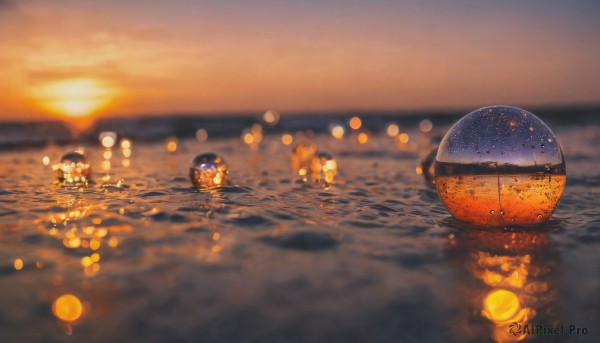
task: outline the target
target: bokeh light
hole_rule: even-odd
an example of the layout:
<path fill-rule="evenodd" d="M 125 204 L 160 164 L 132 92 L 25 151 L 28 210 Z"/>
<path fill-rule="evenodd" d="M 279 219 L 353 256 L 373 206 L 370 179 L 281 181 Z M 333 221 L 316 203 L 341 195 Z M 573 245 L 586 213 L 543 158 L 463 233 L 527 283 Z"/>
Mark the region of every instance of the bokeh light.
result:
<path fill-rule="evenodd" d="M 291 145 L 293 142 L 293 136 L 289 133 L 285 133 L 281 135 L 281 140 L 284 145 Z"/>
<path fill-rule="evenodd" d="M 171 153 L 175 153 L 177 150 L 178 146 L 178 142 L 177 138 L 173 137 L 171 137 L 167 139 L 166 144 L 166 150 Z"/>
<path fill-rule="evenodd" d="M 395 123 L 388 123 L 386 127 L 386 134 L 390 137 L 395 137 L 399 134 L 400 130 L 399 126 Z"/>
<path fill-rule="evenodd" d="M 351 129 L 356 130 L 360 129 L 362 126 L 362 120 L 357 116 L 353 117 L 352 117 L 349 122 L 349 127 L 350 125 Z"/>
<path fill-rule="evenodd" d="M 265 123 L 271 126 L 273 126 L 277 124 L 280 118 L 280 114 L 278 112 L 271 110 L 269 110 L 264 113 L 262 118 Z"/>
<path fill-rule="evenodd" d="M 208 133 L 206 129 L 202 128 L 201 128 L 197 130 L 195 136 L 197 141 L 201 142 L 205 142 L 208 138 Z"/>
<path fill-rule="evenodd" d="M 120 145 L 122 149 L 131 149 L 132 145 L 131 146 L 131 141 L 129 139 L 125 139 L 125 138 L 120 141 Z"/>
<path fill-rule="evenodd" d="M 368 142 L 369 138 L 368 134 L 364 132 L 362 132 L 357 135 L 357 142 L 360 144 L 366 144 Z"/>
<path fill-rule="evenodd" d="M 292 150 L 291 163 L 293 170 L 299 173 L 299 175 L 303 176 L 307 174 L 307 170 L 311 168 L 310 167 L 314 157 L 317 152 L 317 148 L 315 144 L 307 141 L 303 141 L 296 144 Z"/>
<path fill-rule="evenodd" d="M 337 173 L 337 163 L 335 159 L 329 154 L 324 152 L 317 152 L 313 158 L 310 169 L 311 169 L 312 176 L 313 180 L 318 182 L 320 181 L 327 185 L 331 184 L 334 180 Z"/>
<path fill-rule="evenodd" d="M 101 132 L 99 135 L 99 139 L 102 146 L 106 148 L 111 148 L 115 145 L 117 136 L 115 132 Z"/>
<path fill-rule="evenodd" d="M 247 129 L 242 132 L 241 139 L 243 143 L 250 146 L 253 151 L 257 151 L 258 150 L 263 139 L 263 127 L 259 124 L 255 124 L 249 129 Z"/>
<path fill-rule="evenodd" d="M 254 137 L 252 133 L 250 132 L 244 132 L 242 135 L 242 140 L 245 144 L 250 145 L 254 143 Z"/>
<path fill-rule="evenodd" d="M 69 294 L 65 294 L 60 296 L 53 302 L 52 307 L 52 311 L 55 316 L 59 319 L 66 322 L 72 322 L 76 321 L 80 318 L 83 313 L 83 306 L 80 300 L 75 295 Z"/>
<path fill-rule="evenodd" d="M 18 258 L 19 259 L 15 259 L 13 264 L 15 269 L 17 270 L 21 270 L 23 268 L 24 264 L 23 260 Z"/>
<path fill-rule="evenodd" d="M 427 133 L 431 131 L 433 128 L 433 124 L 430 120 L 426 119 L 424 119 L 419 123 L 419 127 L 420 129 L 423 133 Z"/>
<path fill-rule="evenodd" d="M 336 139 L 340 140 L 344 137 L 345 131 L 344 127 L 340 125 L 336 125 L 331 128 L 331 135 Z"/>
<path fill-rule="evenodd" d="M 262 142 L 263 138 L 263 129 L 261 125 L 259 124 L 255 124 L 251 127 L 251 131 L 253 138 L 253 143 L 255 144 L 259 144 Z"/>

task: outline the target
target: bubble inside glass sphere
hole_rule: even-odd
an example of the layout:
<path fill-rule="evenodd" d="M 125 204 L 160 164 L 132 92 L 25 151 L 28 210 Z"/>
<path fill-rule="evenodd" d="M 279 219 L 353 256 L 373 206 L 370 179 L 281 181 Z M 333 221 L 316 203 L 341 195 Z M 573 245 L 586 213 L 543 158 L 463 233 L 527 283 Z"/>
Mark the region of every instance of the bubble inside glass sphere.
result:
<path fill-rule="evenodd" d="M 89 162 L 83 154 L 76 152 L 70 152 L 63 155 L 60 162 L 53 165 L 53 170 L 58 181 L 68 184 L 85 183 L 90 180 L 91 172 L 91 166 Z"/>
<path fill-rule="evenodd" d="M 190 178 L 193 185 L 199 188 L 213 188 L 222 186 L 226 184 L 228 180 L 228 168 L 224 159 L 220 156 L 214 153 L 206 152 L 208 153 L 200 153 L 193 158 L 190 164 Z"/>
<path fill-rule="evenodd" d="M 337 173 L 337 164 L 334 158 L 330 154 L 323 152 L 319 152 L 315 154 L 312 160 L 310 170 L 311 168 L 312 177 L 314 181 L 320 181 L 326 184 L 331 184 L 334 180 L 335 176 Z"/>
<path fill-rule="evenodd" d="M 435 175 L 436 187 L 441 199 L 449 213 L 459 220 L 479 226 L 499 226 L 532 225 L 546 221 L 550 218 L 563 193 L 566 181 L 566 168 L 561 148 L 555 136 L 545 123 L 531 113 L 518 108 L 506 106 L 489 106 L 472 112 L 465 116 L 450 129 L 440 143 L 435 162 Z"/>

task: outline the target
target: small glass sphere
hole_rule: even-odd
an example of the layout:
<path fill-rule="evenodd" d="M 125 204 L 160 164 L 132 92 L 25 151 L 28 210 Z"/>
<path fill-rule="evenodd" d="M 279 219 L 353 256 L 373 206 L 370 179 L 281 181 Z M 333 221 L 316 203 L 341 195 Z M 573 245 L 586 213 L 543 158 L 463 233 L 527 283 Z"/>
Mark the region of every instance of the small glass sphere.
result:
<path fill-rule="evenodd" d="M 549 220 L 563 193 L 566 181 L 566 168 L 561 148 L 554 134 L 538 117 L 522 109 L 506 106 L 491 106 L 479 109 L 468 114 L 455 124 L 447 133 L 440 144 L 435 161 L 435 175 L 436 187 L 441 199 L 449 213 L 459 220 L 479 226 L 498 226 L 533 225 Z"/>
<path fill-rule="evenodd" d="M 190 178 L 192 183 L 195 187 L 208 189 L 222 186 L 226 184 L 229 178 L 227 165 L 224 159 L 220 156 L 214 153 L 206 152 L 208 153 L 200 153 L 193 158 L 190 164 Z"/>
<path fill-rule="evenodd" d="M 306 142 L 300 142 L 293 147 L 291 159 L 292 168 L 301 175 L 305 175 L 310 168 L 313 158 L 317 151 L 317 147 L 312 143 L 304 141 Z"/>
<path fill-rule="evenodd" d="M 59 181 L 66 184 L 86 183 L 90 180 L 91 172 L 91 166 L 89 162 L 83 154 L 76 152 L 65 153 L 61 159 L 60 163 L 53 165 L 54 174 Z"/>
<path fill-rule="evenodd" d="M 311 164 L 311 171 L 313 180 L 318 182 L 321 181 L 327 185 L 333 183 L 335 176 L 337 173 L 337 164 L 335 160 L 330 154 L 322 152 L 318 152 L 313 158 Z"/>

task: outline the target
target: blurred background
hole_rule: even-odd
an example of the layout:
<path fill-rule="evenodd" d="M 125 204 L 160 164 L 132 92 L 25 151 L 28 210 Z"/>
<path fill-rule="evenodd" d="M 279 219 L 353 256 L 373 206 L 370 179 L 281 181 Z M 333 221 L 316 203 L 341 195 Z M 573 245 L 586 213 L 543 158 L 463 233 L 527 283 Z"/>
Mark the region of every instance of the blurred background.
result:
<path fill-rule="evenodd" d="M 600 3 L 593 1 L 384 1 L 292 1 L 278 0 L 250 1 L 131 0 L 82 1 L 0 0 L 0 66 L 0 121 L 19 123 L 4 127 L 2 146 L 35 144 L 16 131 L 36 132 L 37 141 L 61 140 L 73 130 L 83 140 L 85 131 L 95 139 L 99 130 L 129 127 L 136 133 L 141 127 L 160 126 L 165 129 L 153 135 L 160 139 L 166 135 L 194 135 L 184 129 L 196 125 L 211 125 L 208 118 L 220 118 L 228 127 L 212 124 L 218 136 L 228 130 L 239 135 L 245 117 L 259 115 L 270 108 L 281 112 L 284 126 L 287 118 L 312 115 L 411 116 L 462 115 L 484 105 L 503 104 L 519 106 L 544 116 L 590 119 L 600 106 L 600 47 L 598 43 Z"/>

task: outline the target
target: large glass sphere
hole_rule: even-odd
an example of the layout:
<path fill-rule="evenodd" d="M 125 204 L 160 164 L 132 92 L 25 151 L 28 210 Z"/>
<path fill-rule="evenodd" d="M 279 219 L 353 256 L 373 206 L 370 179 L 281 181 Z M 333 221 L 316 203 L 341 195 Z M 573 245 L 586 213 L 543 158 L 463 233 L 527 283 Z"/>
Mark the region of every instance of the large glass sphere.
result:
<path fill-rule="evenodd" d="M 83 154 L 76 152 L 65 153 L 61 159 L 60 163 L 53 165 L 54 173 L 59 182 L 66 184 L 71 184 L 86 183 L 90 180 L 91 172 L 91 166 L 88 160 Z"/>
<path fill-rule="evenodd" d="M 195 156 L 190 163 L 189 175 L 192 183 L 195 187 L 207 189 L 209 188 L 213 188 L 225 185 L 228 180 L 228 168 L 224 159 L 217 154 L 208 152 L 209 153 L 202 153 Z"/>
<path fill-rule="evenodd" d="M 537 117 L 531 113 L 518 108 L 507 106 L 492 106 L 479 109 L 468 114 L 455 124 L 447 133 L 440 144 L 435 161 L 435 173 L 436 187 L 441 199 L 449 213 L 459 220 L 480 226 L 497 226 L 534 225 L 545 221 L 550 218 L 563 193 L 566 181 L 566 171 L 564 159 L 560 146 L 553 132 Z"/>

